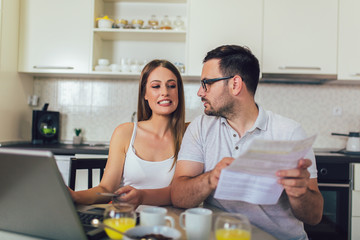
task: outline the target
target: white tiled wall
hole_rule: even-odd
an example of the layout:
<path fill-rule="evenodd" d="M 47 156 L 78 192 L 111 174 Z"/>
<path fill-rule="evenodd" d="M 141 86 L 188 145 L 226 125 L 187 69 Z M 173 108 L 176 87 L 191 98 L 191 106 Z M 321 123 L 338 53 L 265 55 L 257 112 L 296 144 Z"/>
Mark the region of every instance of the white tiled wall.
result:
<path fill-rule="evenodd" d="M 45 102 L 49 103 L 49 110 L 60 111 L 61 115 L 61 141 L 71 141 L 74 134 L 73 128 L 82 128 L 84 141 L 91 142 L 109 142 L 113 131 L 116 126 L 122 123 L 131 121 L 131 116 L 137 107 L 138 80 L 97 79 L 77 79 L 45 78 L 35 78 L 34 85 L 34 94 L 40 96 L 39 110 Z M 318 134 L 314 147 L 319 148 L 341 148 L 345 146 L 346 138 L 338 136 L 331 136 L 331 132 L 346 133 L 350 131 L 360 131 L 360 85 L 298 85 L 276 84 L 260 84 L 256 94 L 256 101 L 266 109 L 288 117 L 300 122 L 309 135 Z M 203 108 L 200 100 L 196 94 L 199 87 L 199 81 L 185 81 L 186 121 L 190 121 L 203 112 Z M 342 112 L 340 116 L 333 115 L 334 107 L 340 108 Z"/>

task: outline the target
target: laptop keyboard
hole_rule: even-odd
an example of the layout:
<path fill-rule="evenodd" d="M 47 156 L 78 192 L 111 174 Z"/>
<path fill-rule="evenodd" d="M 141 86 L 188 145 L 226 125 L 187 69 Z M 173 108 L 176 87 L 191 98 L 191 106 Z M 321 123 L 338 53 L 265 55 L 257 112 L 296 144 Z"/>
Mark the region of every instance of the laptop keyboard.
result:
<path fill-rule="evenodd" d="M 80 220 L 82 224 L 82 225 L 87 226 L 91 226 L 91 221 L 96 218 L 97 219 L 99 219 L 102 223 L 103 219 L 103 215 L 94 214 L 90 213 L 80 212 L 78 210 L 78 213 Z"/>

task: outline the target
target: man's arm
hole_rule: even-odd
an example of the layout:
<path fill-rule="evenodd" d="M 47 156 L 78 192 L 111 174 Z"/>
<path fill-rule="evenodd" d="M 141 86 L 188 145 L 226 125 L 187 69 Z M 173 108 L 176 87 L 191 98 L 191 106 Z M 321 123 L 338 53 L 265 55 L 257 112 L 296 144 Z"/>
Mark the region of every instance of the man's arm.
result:
<path fill-rule="evenodd" d="M 184 208 L 188 208 L 197 206 L 201 203 L 210 195 L 213 190 L 215 190 L 219 179 L 221 170 L 225 167 L 229 165 L 234 159 L 230 158 L 225 158 L 219 162 L 213 170 L 205 173 L 202 172 L 204 167 L 203 163 L 192 161 L 187 161 L 183 160 L 177 162 L 174 178 L 171 185 L 171 200 L 174 206 Z"/>
<path fill-rule="evenodd" d="M 320 222 L 321 220 L 323 209 L 323 198 L 318 187 L 317 180 L 316 178 L 309 179 L 310 174 L 306 169 L 313 163 L 308 159 L 300 159 L 297 169 L 284 170 L 278 171 L 277 175 L 282 179 L 279 179 L 279 183 L 283 185 L 286 192 L 288 196 L 291 207 L 294 214 L 297 218 L 307 224 L 314 225 Z"/>

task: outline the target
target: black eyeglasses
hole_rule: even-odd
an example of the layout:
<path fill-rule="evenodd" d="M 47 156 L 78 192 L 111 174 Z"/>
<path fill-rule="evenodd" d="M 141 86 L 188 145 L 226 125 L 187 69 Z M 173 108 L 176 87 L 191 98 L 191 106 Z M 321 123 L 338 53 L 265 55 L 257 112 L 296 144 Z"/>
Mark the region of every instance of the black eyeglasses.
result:
<path fill-rule="evenodd" d="M 211 79 L 205 79 L 201 80 L 201 85 L 205 92 L 207 91 L 207 89 L 206 84 L 213 83 L 217 81 L 229 79 L 233 78 L 235 76 L 230 76 L 228 77 L 215 78 Z"/>

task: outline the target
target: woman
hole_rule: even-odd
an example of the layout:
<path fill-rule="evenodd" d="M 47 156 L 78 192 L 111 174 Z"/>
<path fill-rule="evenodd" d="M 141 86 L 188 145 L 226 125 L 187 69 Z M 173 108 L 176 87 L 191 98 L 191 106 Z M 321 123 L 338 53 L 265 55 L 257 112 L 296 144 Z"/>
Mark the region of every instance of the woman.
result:
<path fill-rule="evenodd" d="M 173 64 L 165 60 L 153 60 L 144 67 L 141 74 L 138 99 L 138 123 L 125 123 L 118 126 L 111 137 L 108 159 L 103 177 L 99 185 L 87 190 L 74 192 L 70 188 L 70 192 L 75 202 L 83 204 L 105 203 L 109 201 L 109 197 L 102 196 L 96 193 L 116 193 L 121 194 L 121 200 L 137 206 L 141 204 L 154 205 L 171 205 L 170 192 L 170 186 L 185 127 L 185 115 L 183 82 L 179 72 Z"/>

